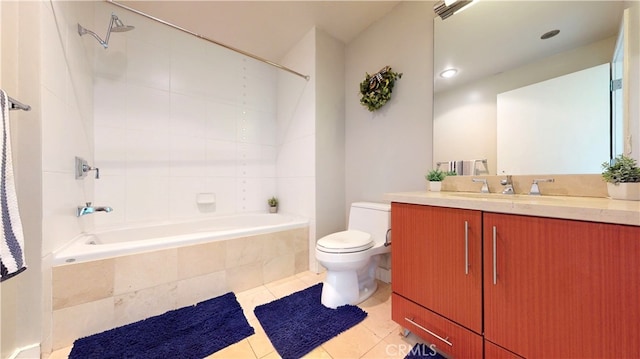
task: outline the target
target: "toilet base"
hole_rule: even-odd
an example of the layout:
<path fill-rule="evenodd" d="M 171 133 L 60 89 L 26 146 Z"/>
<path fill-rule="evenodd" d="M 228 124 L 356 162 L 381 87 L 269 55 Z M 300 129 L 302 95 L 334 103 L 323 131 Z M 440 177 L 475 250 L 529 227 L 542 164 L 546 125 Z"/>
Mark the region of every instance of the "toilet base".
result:
<path fill-rule="evenodd" d="M 377 289 L 377 282 L 375 278 L 375 269 L 379 261 L 379 256 L 373 256 L 367 265 L 358 270 L 334 271 L 328 270 L 324 281 L 321 299 L 321 303 L 325 306 L 333 309 L 347 304 L 356 305 L 364 301 L 374 294 Z"/>

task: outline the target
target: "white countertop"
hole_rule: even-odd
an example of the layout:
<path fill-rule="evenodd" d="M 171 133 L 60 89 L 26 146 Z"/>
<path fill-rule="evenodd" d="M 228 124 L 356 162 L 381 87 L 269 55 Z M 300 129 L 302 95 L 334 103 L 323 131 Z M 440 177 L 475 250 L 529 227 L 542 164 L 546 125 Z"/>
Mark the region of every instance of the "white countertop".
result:
<path fill-rule="evenodd" d="M 434 192 L 420 191 L 418 192 L 408 192 L 388 193 L 384 195 L 384 199 L 389 201 L 394 202 L 478 210 L 490 212 L 536 216 L 545 217 L 640 226 L 640 201 L 628 201 L 589 197 L 511 195 L 471 193 L 467 192 Z"/>

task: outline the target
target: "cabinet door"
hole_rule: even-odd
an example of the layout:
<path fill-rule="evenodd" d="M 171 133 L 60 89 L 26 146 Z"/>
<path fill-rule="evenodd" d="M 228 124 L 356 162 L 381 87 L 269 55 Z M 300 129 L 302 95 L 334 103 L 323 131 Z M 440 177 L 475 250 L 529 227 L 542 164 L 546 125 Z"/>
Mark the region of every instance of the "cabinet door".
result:
<path fill-rule="evenodd" d="M 482 289 L 481 212 L 477 211 L 396 203 L 392 203 L 392 288 L 394 292 L 480 334 L 482 333 Z"/>
<path fill-rule="evenodd" d="M 640 227 L 627 226 L 489 213 L 484 215 L 484 260 L 485 338 L 524 357 L 535 358 L 640 358 L 640 247 Z"/>

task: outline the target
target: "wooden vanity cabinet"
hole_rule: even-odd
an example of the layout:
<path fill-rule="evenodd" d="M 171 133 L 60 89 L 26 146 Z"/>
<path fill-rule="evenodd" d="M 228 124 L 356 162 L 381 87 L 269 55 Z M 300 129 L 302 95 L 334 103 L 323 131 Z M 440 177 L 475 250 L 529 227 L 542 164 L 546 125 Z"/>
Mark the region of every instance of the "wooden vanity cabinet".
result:
<path fill-rule="evenodd" d="M 515 354 L 488 341 L 484 340 L 484 359 L 521 359 L 523 358 Z"/>
<path fill-rule="evenodd" d="M 484 336 L 486 340 L 527 358 L 640 358 L 640 227 L 491 213 L 483 213 L 484 259 Z"/>
<path fill-rule="evenodd" d="M 462 357 L 482 357 L 482 351 L 482 225 L 482 216 L 480 211 L 397 203 L 393 202 L 391 212 L 392 244 L 393 251 L 392 260 L 393 319 L 405 328 L 409 328 L 415 333 L 453 356 Z M 429 332 L 433 333 L 443 339 L 464 338 L 465 345 L 455 345 L 451 348 Z M 410 323 L 407 319 L 414 321 L 422 328 Z M 467 344 L 470 339 L 475 344 Z"/>
<path fill-rule="evenodd" d="M 513 359 L 520 358 L 640 358 L 640 227 L 632 226 L 496 213 L 393 202 L 392 207 L 392 319 L 452 357 L 463 358 Z"/>

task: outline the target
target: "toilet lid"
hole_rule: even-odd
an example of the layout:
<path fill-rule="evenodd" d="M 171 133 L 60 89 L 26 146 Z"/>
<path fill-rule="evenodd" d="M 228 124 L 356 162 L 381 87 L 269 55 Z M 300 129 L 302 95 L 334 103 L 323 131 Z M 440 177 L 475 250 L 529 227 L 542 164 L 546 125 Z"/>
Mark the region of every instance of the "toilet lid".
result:
<path fill-rule="evenodd" d="M 356 230 L 349 230 L 330 234 L 318 240 L 317 245 L 318 250 L 330 253 L 348 253 L 362 251 L 371 248 L 374 244 L 370 234 L 368 233 Z"/>

